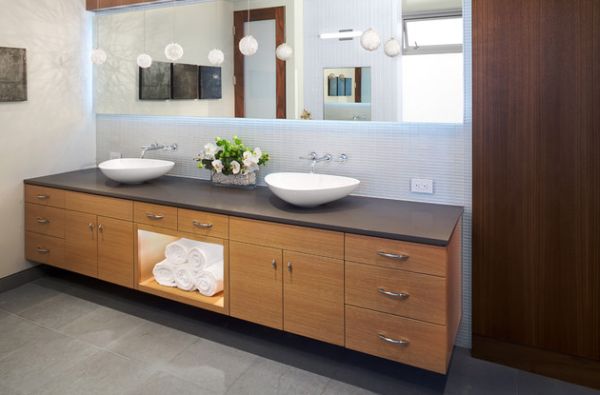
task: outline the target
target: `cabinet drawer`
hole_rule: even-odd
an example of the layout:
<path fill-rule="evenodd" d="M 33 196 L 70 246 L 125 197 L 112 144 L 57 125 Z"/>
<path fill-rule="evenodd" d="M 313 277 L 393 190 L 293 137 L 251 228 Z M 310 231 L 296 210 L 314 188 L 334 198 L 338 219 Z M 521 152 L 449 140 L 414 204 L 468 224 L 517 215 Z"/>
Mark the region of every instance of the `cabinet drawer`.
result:
<path fill-rule="evenodd" d="M 230 239 L 253 244 L 273 247 L 291 251 L 303 252 L 315 255 L 341 259 L 343 259 L 344 253 L 344 241 L 342 233 L 317 229 L 252 220 L 230 217 Z"/>
<path fill-rule="evenodd" d="M 447 369 L 447 336 L 446 327 L 427 323 L 361 308 L 346 305 L 346 347 L 351 349 L 444 374 Z M 397 342 L 407 342 L 402 344 Z"/>
<path fill-rule="evenodd" d="M 177 214 L 177 208 L 173 207 L 157 205 L 145 203 L 135 202 L 134 205 L 134 222 L 173 230 L 177 231 L 177 225 L 178 221 Z"/>
<path fill-rule="evenodd" d="M 99 215 L 107 217 L 131 221 L 133 217 L 133 203 L 128 200 L 107 197 L 83 193 L 66 191 L 65 194 L 65 208 L 69 210 Z"/>
<path fill-rule="evenodd" d="M 345 245 L 345 252 L 346 260 L 356 262 L 428 274 L 445 277 L 447 272 L 447 253 L 446 248 L 373 237 L 363 236 L 350 234 L 346 234 Z"/>
<path fill-rule="evenodd" d="M 178 209 L 178 231 L 226 239 L 229 237 L 229 220 L 228 216 L 204 212 L 182 209 Z"/>
<path fill-rule="evenodd" d="M 50 188 L 31 185 L 25 185 L 25 201 L 28 203 L 33 203 L 41 205 L 54 207 L 61 208 L 65 208 L 65 191 L 57 189 Z"/>
<path fill-rule="evenodd" d="M 26 203 L 25 210 L 25 223 L 27 231 L 43 234 L 60 238 L 64 238 L 65 228 L 65 213 L 64 209 L 57 208 L 28 203 Z"/>
<path fill-rule="evenodd" d="M 440 277 L 355 263 L 347 262 L 345 273 L 345 304 L 361 307 L 443 325 L 447 324 L 446 311 L 447 302 L 446 291 L 446 279 Z"/>
<path fill-rule="evenodd" d="M 34 262 L 47 264 L 64 268 L 64 240 L 62 239 L 42 235 L 30 232 L 26 232 L 25 247 L 26 251 L 26 259 Z"/>

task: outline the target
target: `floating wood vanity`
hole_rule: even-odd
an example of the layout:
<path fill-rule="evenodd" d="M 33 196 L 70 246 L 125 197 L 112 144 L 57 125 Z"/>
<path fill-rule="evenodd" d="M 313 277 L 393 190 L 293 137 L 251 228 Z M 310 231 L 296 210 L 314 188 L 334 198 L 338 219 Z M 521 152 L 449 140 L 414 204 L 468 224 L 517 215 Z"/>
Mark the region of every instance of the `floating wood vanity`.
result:
<path fill-rule="evenodd" d="M 50 265 L 201 308 L 440 373 L 446 373 L 461 315 L 461 226 L 462 208 L 457 207 L 357 197 L 350 197 L 327 206 L 309 210 L 294 208 L 273 197 L 265 187 L 250 191 L 217 188 L 204 181 L 171 177 L 164 177 L 149 184 L 133 186 L 113 184 L 95 169 L 25 180 L 26 256 L 29 260 Z M 181 237 L 224 245 L 225 291 L 211 297 L 158 285 L 152 276 L 152 267 L 163 259 L 164 246 Z"/>

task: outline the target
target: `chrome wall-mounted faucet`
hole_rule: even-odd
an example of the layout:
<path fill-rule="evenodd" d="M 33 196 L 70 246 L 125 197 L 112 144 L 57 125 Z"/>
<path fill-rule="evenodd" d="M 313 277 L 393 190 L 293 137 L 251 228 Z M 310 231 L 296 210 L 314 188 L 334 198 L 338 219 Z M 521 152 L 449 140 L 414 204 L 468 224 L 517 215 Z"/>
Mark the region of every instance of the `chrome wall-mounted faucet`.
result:
<path fill-rule="evenodd" d="M 176 151 L 178 148 L 178 144 L 176 143 L 169 145 L 163 145 L 156 142 L 146 146 L 142 146 L 141 149 L 142 149 L 140 157 L 142 160 L 148 151 L 156 151 L 160 150 L 165 151 Z"/>
<path fill-rule="evenodd" d="M 316 164 L 322 162 L 336 162 L 343 163 L 348 160 L 348 155 L 344 154 L 340 154 L 338 158 L 334 159 L 331 154 L 327 153 L 320 157 L 316 152 L 312 152 L 306 157 L 300 157 L 300 159 L 309 160 L 311 161 L 311 173 L 315 173 Z"/>

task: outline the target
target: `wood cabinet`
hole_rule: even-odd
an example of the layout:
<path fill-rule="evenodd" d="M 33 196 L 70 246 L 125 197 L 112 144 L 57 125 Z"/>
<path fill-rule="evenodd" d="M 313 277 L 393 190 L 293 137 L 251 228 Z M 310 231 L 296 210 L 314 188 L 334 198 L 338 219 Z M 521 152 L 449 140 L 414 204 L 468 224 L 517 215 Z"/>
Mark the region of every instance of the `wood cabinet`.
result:
<path fill-rule="evenodd" d="M 283 290 L 282 277 L 284 269 L 282 251 L 276 248 L 257 246 L 236 242 L 231 242 L 230 247 L 230 312 L 232 316 L 277 329 L 283 329 Z"/>
<path fill-rule="evenodd" d="M 433 246 L 339 232 L 235 217 L 175 207 L 27 185 L 26 190 L 26 256 L 30 260 L 55 266 L 161 297 L 299 335 L 441 373 L 446 372 L 461 314 L 461 227 L 459 222 L 447 247 Z M 180 237 L 222 246 L 224 274 L 223 291 L 210 296 L 158 284 L 153 274 L 155 265 L 165 259 L 165 248 Z"/>
<path fill-rule="evenodd" d="M 284 329 L 289 332 L 297 334 L 338 345 L 344 345 L 344 262 L 340 260 L 301 253 L 284 251 Z"/>

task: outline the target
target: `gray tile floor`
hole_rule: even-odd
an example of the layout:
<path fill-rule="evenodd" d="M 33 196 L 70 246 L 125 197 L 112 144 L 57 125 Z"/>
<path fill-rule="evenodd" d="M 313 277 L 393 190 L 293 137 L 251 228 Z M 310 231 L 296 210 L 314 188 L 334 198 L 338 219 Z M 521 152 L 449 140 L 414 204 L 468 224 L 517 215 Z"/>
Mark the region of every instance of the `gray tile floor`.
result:
<path fill-rule="evenodd" d="M 191 308 L 96 281 L 79 278 L 48 276 L 0 294 L 0 394 L 175 394 L 179 395 L 192 394 L 373 394 L 599 394 L 592 390 L 471 358 L 467 350 L 457 348 L 447 377 L 412 368 Z"/>

